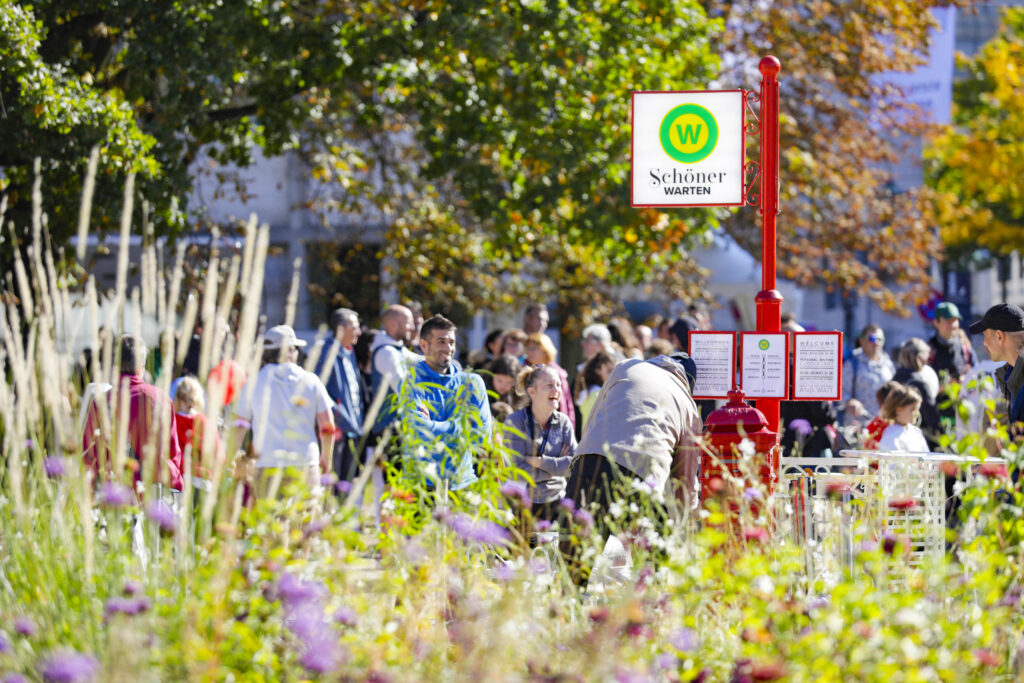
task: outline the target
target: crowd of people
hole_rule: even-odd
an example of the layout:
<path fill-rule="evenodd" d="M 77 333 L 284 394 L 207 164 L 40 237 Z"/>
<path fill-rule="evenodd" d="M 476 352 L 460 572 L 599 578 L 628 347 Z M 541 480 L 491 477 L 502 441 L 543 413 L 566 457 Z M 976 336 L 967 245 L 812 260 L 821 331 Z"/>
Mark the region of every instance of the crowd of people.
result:
<path fill-rule="evenodd" d="M 341 308 L 330 316 L 330 335 L 310 348 L 288 325 L 278 325 L 263 331 L 261 367 L 224 411 L 223 419 L 234 429 L 234 443 L 246 445 L 239 463 L 229 462 L 217 429 L 209 428 L 205 404 L 207 392 L 187 366 L 169 396 L 144 379 L 147 349 L 140 339 L 126 335 L 120 339 L 121 375 L 118 386 L 92 387 L 81 433 L 86 462 L 94 468 L 113 466 L 118 457 L 136 463 L 135 476 L 181 490 L 187 470 L 198 492 L 208 487 L 214 469 L 226 467 L 250 480 L 253 497 L 280 491 L 284 471 L 316 488 L 325 472 L 351 482 L 382 453 L 395 465 L 421 474 L 428 487 L 457 491 L 477 481 L 477 458 L 495 435 L 525 489 L 534 519 L 552 521 L 569 508 L 611 505 L 612 482 L 623 479 L 659 498 L 671 496 L 687 508 L 697 504 L 699 439 L 710 405 L 691 396 L 697 368 L 686 352 L 690 332 L 708 328 L 707 316 L 699 306 L 677 320 L 657 319 L 636 327 L 623 317 L 589 325 L 581 332 L 581 362 L 568 370 L 559 364 L 559 350 L 545 332 L 551 316 L 541 303 L 526 308 L 522 328 L 491 330 L 481 348 L 459 354 L 456 324 L 439 314 L 423 320 L 416 309 L 395 304 L 382 311 L 380 330 L 363 328 L 358 312 Z M 956 416 L 948 401 L 952 384 L 962 382 L 978 360 L 956 305 L 946 302 L 936 308 L 931 339 L 905 339 L 891 358 L 882 328 L 867 324 L 843 365 L 843 397 L 839 402 L 783 402 L 781 443 L 787 455 L 826 456 L 846 447 L 902 451 L 933 451 Z M 989 359 L 1005 364 L 995 375 L 1007 404 L 1006 425 L 1024 420 L 1024 363 L 1016 362 L 1024 348 L 1024 310 L 1000 303 L 969 327 L 970 334 L 982 334 Z M 105 424 L 127 426 L 127 450 L 120 456 Z M 791 316 L 784 316 L 783 330 L 803 329 Z"/>

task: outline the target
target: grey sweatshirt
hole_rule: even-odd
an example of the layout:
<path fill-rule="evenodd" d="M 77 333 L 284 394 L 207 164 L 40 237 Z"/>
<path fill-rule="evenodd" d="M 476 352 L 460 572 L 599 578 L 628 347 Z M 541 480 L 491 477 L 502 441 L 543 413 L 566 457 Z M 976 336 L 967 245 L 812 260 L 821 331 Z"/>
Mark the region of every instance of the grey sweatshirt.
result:
<path fill-rule="evenodd" d="M 569 470 L 576 448 L 576 441 L 573 428 L 567 416 L 557 411 L 553 413 L 545 444 L 545 426 L 533 422 L 533 440 L 530 439 L 531 408 L 527 406 L 515 412 L 506 419 L 504 427 L 508 428 L 505 444 L 515 455 L 515 466 L 525 471 L 533 480 L 535 485 L 530 491 L 532 503 L 544 503 L 557 500 L 564 495 Z M 525 457 L 539 456 L 542 462 L 541 467 L 535 468 L 526 464 Z M 571 446 L 569 454 L 563 457 L 561 453 L 566 443 Z M 543 452 L 539 451 L 543 443 Z"/>

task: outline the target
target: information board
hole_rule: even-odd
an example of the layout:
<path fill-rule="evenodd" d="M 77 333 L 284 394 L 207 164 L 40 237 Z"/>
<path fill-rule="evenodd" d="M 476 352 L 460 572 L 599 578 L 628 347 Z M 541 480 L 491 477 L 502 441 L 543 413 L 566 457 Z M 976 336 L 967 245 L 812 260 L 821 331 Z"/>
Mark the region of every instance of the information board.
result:
<path fill-rule="evenodd" d="M 784 332 L 775 333 L 757 332 L 741 332 L 741 388 L 747 398 L 773 398 L 784 399 L 788 398 L 788 335 Z"/>
<path fill-rule="evenodd" d="M 794 372 L 792 392 L 792 400 L 842 400 L 842 332 L 794 332 Z"/>
<path fill-rule="evenodd" d="M 736 364 L 735 332 L 691 331 L 689 335 L 688 352 L 697 367 L 697 375 L 693 393 L 694 399 L 727 399 L 729 391 L 735 388 Z"/>

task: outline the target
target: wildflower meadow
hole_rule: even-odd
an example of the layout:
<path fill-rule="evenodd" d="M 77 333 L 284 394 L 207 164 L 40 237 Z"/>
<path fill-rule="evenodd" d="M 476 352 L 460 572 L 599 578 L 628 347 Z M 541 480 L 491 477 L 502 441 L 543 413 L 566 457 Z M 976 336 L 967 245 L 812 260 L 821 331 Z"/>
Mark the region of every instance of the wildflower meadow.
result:
<path fill-rule="evenodd" d="M 698 510 L 684 510 L 642 487 L 625 487 L 619 502 L 605 510 L 562 508 L 555 524 L 534 522 L 497 433 L 473 447 L 479 481 L 457 492 L 431 486 L 415 464 L 398 462 L 383 444 L 353 486 L 326 475 L 315 488 L 281 477 L 274 497 L 250 500 L 225 388 L 209 380 L 211 368 L 231 359 L 252 378 L 259 367 L 262 321 L 258 311 L 269 232 L 254 219 L 246 226 L 238 253 L 211 252 L 198 288 L 185 287 L 182 248 L 165 264 L 151 241 L 144 241 L 136 287 L 128 284 L 133 192 L 128 187 L 116 291 L 103 294 L 70 256 L 49 249 L 45 221 L 37 212 L 0 306 L 0 426 L 0 681 L 54 681 L 767 681 L 771 680 L 1008 681 L 1024 677 L 1024 500 L 1015 481 L 1021 456 L 1015 446 L 1003 450 L 1007 467 L 953 466 L 959 503 L 939 557 L 912 563 L 913 540 L 885 526 L 881 505 L 836 486 L 815 502 L 848 521 L 849 559 L 829 572 L 809 572 L 808 554 L 828 543 L 828 529 L 798 540 L 784 522 L 795 500 L 779 487 L 769 491 L 755 476 L 722 478 Z M 142 331 L 142 315 L 159 322 L 154 354 L 164 360 L 152 381 L 166 391 L 173 377 L 170 370 L 195 326 L 226 332 L 203 347 L 200 378 L 208 387 L 207 423 L 218 426 L 226 455 L 213 466 L 210 490 L 193 489 L 188 472 L 181 497 L 167 498 L 158 487 L 134 488 L 132 467 L 153 468 L 130 458 L 116 437 L 113 461 L 96 472 L 83 466 L 79 418 L 88 384 L 76 376 L 68 322 L 84 309 L 93 350 L 87 380 L 116 383 L 119 364 L 112 335 Z M 948 451 L 984 459 L 984 440 L 996 432 L 945 440 Z M 108 295 L 125 329 L 103 328 L 96 311 Z M 415 448 L 434 449 L 411 433 L 399 435 Z M 752 474 L 763 454 L 744 456 Z M 372 486 L 373 472 L 382 474 L 383 488 Z M 608 544 L 597 527 L 613 530 Z M 124 429 L 111 419 L 111 434 Z"/>

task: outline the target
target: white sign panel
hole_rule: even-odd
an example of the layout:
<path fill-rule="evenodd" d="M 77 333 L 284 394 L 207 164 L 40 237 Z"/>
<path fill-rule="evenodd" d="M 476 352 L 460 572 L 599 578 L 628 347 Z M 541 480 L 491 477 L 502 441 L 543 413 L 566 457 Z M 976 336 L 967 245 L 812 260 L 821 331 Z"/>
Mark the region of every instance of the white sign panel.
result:
<path fill-rule="evenodd" d="M 718 91 L 633 92 L 631 175 L 631 204 L 635 207 L 705 206 L 734 206 L 744 204 L 744 166 L 745 160 L 744 95 L 742 90 Z"/>
<path fill-rule="evenodd" d="M 913 72 L 907 73 L 892 72 L 883 76 L 884 80 L 903 89 L 904 99 L 920 107 L 926 118 L 935 123 L 942 124 L 949 124 L 951 117 L 953 94 L 956 13 L 956 7 L 930 9 L 938 25 L 930 32 L 929 43 L 930 48 L 925 56 L 928 60 Z"/>
<path fill-rule="evenodd" d="M 741 388 L 747 398 L 787 398 L 788 341 L 786 333 L 751 333 L 743 332 L 741 336 Z"/>
<path fill-rule="evenodd" d="M 697 374 L 692 394 L 695 399 L 711 399 L 728 398 L 728 393 L 734 387 L 735 375 L 735 334 L 731 332 L 691 331 L 688 336 L 689 354 L 696 366 Z"/>
<path fill-rule="evenodd" d="M 842 342 L 842 332 L 798 332 L 793 334 L 794 342 L 794 381 L 792 395 L 793 400 L 841 400 Z"/>

